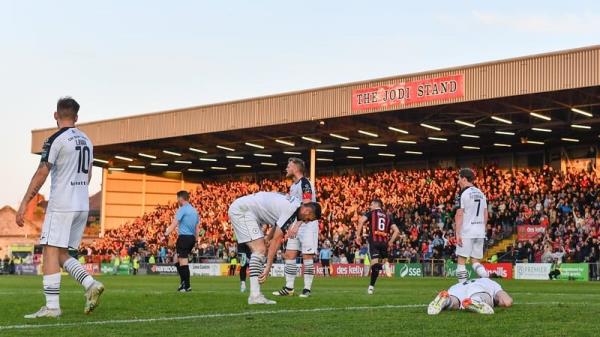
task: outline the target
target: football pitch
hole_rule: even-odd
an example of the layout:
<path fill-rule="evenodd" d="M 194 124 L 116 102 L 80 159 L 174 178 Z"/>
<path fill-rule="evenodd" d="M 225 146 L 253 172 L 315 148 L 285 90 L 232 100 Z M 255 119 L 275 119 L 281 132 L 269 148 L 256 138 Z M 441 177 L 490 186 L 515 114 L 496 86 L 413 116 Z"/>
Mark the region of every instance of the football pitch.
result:
<path fill-rule="evenodd" d="M 498 280 L 514 299 L 514 307 L 507 309 L 497 308 L 495 315 L 485 316 L 467 312 L 443 312 L 438 316 L 427 316 L 426 307 L 438 291 L 453 284 L 454 279 L 433 278 L 413 279 L 384 278 L 378 281 L 375 295 L 366 295 L 368 278 L 317 278 L 314 283 L 312 297 L 306 299 L 295 297 L 276 298 L 277 305 L 247 306 L 247 293 L 240 293 L 237 277 L 192 277 L 193 292 L 177 293 L 178 278 L 174 276 L 102 276 L 97 278 L 107 286 L 99 307 L 89 317 L 83 314 L 84 297 L 81 287 L 68 277 L 63 275 L 61 294 L 62 318 L 56 319 L 24 320 L 23 315 L 36 311 L 44 303 L 40 277 L 24 276 L 1 276 L 0 281 L 0 336 L 261 336 L 458 336 L 473 335 L 498 336 L 597 336 L 600 326 L 600 282 L 532 281 Z M 283 278 L 271 278 L 263 288 L 268 298 L 275 298 L 269 293 L 282 286 Z M 296 286 L 302 286 L 302 279 L 298 278 Z"/>

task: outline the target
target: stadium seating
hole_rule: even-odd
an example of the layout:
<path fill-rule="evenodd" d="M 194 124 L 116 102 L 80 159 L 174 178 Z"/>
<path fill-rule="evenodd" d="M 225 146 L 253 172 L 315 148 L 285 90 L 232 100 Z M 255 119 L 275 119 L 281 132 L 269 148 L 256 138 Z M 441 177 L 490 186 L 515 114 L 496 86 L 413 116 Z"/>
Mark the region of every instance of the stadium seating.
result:
<path fill-rule="evenodd" d="M 393 214 L 403 233 L 390 251 L 392 258 L 411 260 L 453 258 L 455 241 L 452 232 L 455 198 L 457 194 L 456 169 L 447 168 L 431 170 L 390 170 L 364 174 L 356 173 L 320 177 L 317 181 L 318 200 L 323 205 L 323 218 L 320 224 L 320 244 L 328 240 L 334 249 L 334 260 L 341 259 L 353 260 L 361 248 L 354 245 L 355 229 L 358 218 L 366 209 L 371 199 L 377 197 L 384 201 L 387 211 Z M 600 199 L 598 195 L 599 178 L 596 173 L 572 170 L 564 174 L 547 167 L 538 170 L 524 169 L 508 171 L 492 166 L 476 168 L 477 176 L 475 183 L 488 197 L 490 218 L 487 227 L 488 244 L 493 244 L 516 232 L 516 226 L 525 224 L 549 226 L 546 235 L 520 244 L 503 256 L 504 259 L 538 261 L 546 248 L 565 249 L 567 260 L 593 262 L 598 260 L 598 242 L 600 219 Z M 229 252 L 236 250 L 234 235 L 227 217 L 227 208 L 235 198 L 260 190 L 286 192 L 290 183 L 284 180 L 262 180 L 258 181 L 205 182 L 191 193 L 191 202 L 201 213 L 201 239 L 193 252 L 196 257 L 226 258 Z M 175 203 L 161 206 L 139 218 L 107 233 L 86 247 L 87 254 L 130 254 L 139 250 L 158 256 L 161 247 L 173 248 L 176 234 L 168 238 L 163 237 L 164 228 L 172 221 L 176 207 Z M 173 254 L 168 248 L 166 259 Z"/>

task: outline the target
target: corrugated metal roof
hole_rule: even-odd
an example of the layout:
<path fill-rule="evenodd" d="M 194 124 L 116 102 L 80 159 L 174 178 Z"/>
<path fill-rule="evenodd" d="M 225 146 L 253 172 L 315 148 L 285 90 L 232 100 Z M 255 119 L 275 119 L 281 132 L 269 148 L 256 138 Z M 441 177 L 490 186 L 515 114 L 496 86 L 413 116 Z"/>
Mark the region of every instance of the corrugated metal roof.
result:
<path fill-rule="evenodd" d="M 588 47 L 458 67 L 350 83 L 266 96 L 148 114 L 138 115 L 80 124 L 79 127 L 91 137 L 96 146 L 124 143 L 256 127 L 358 115 L 391 110 L 399 110 L 528 94 L 594 86 L 600 85 L 600 45 Z M 465 93 L 463 97 L 446 100 L 431 101 L 402 106 L 356 111 L 351 111 L 351 92 L 355 89 L 444 76 L 463 73 L 465 84 Z M 32 130 L 32 152 L 39 153 L 43 142 L 55 129 Z"/>

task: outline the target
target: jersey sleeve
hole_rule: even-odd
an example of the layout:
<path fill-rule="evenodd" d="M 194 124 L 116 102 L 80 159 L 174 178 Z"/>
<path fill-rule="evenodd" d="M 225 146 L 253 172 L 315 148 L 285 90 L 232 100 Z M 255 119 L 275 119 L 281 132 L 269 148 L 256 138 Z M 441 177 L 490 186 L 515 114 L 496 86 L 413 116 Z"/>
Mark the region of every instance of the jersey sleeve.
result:
<path fill-rule="evenodd" d="M 290 225 L 291 225 L 295 222 L 297 218 L 297 213 L 293 213 L 290 217 L 289 213 L 286 213 L 279 218 L 276 225 L 283 231 L 286 231 Z"/>
<path fill-rule="evenodd" d="M 303 201 L 308 199 L 312 201 L 312 200 L 314 193 L 313 189 L 309 180 L 305 178 L 304 177 L 301 181 L 302 199 Z"/>
<path fill-rule="evenodd" d="M 371 210 L 370 210 L 366 212 L 362 215 L 366 217 L 368 221 L 370 221 L 372 216 L 372 214 Z"/>
<path fill-rule="evenodd" d="M 91 170 L 93 168 L 94 156 L 94 148 L 91 142 L 91 141 L 87 143 L 90 145 L 88 145 L 90 152 L 90 164 L 89 169 Z"/>
<path fill-rule="evenodd" d="M 464 209 L 467 203 L 469 198 L 467 193 L 463 193 L 466 191 L 461 191 L 459 209 Z"/>
<path fill-rule="evenodd" d="M 41 155 L 41 161 L 42 163 L 47 162 L 54 165 L 58 156 L 60 152 L 61 146 L 60 142 L 56 142 L 55 139 L 51 138 L 44 143 Z"/>
<path fill-rule="evenodd" d="M 502 287 L 501 286 L 501 285 L 496 282 L 493 282 L 493 288 L 492 286 L 493 293 L 493 297 L 495 297 L 498 292 L 503 291 Z"/>
<path fill-rule="evenodd" d="M 276 225 L 284 231 L 293 223 L 296 221 L 298 212 L 299 211 L 300 203 L 297 199 L 291 197 L 291 200 L 289 204 L 279 217 L 276 223 Z"/>
<path fill-rule="evenodd" d="M 180 222 L 181 222 L 184 216 L 184 213 L 183 208 L 180 208 L 176 213 L 176 220 Z"/>

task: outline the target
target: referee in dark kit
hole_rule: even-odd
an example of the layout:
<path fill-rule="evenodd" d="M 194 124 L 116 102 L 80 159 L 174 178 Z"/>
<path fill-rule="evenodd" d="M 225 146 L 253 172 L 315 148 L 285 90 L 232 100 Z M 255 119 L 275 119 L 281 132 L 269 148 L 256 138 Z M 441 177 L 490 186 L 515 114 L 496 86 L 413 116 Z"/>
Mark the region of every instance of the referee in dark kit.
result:
<path fill-rule="evenodd" d="M 178 261 L 175 265 L 180 276 L 180 286 L 178 289 L 179 292 L 187 292 L 191 291 L 190 278 L 190 272 L 188 262 L 188 257 L 195 245 L 198 236 L 199 224 L 199 217 L 198 212 L 189 202 L 189 193 L 186 191 L 179 191 L 177 194 L 177 200 L 180 207 L 177 212 L 174 221 L 166 230 L 164 234 L 167 240 L 170 233 L 178 226 L 178 238 L 176 244 L 176 249 Z"/>

